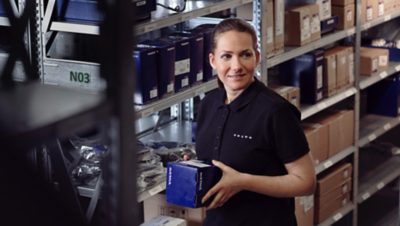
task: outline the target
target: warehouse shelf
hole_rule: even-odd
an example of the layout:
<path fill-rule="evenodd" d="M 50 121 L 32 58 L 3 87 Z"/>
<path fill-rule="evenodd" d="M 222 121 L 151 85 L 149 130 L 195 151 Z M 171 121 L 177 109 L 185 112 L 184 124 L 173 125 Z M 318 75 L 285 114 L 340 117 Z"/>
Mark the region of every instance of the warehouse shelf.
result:
<path fill-rule="evenodd" d="M 371 115 L 367 115 L 360 120 L 360 131 L 359 140 L 358 145 L 359 143 L 359 147 L 362 147 L 374 140 L 378 137 L 382 135 L 392 128 L 400 124 L 400 117 L 389 117 L 377 115 L 369 114 Z"/>
<path fill-rule="evenodd" d="M 301 106 L 301 119 L 303 120 L 337 103 L 349 97 L 354 95 L 357 91 L 355 87 L 351 87 L 331 97 L 325 99 L 321 101 L 314 105 Z"/>
<path fill-rule="evenodd" d="M 152 15 L 151 20 L 146 22 L 135 25 L 134 34 L 138 35 L 159 29 L 192 19 L 214 13 L 224 10 L 237 7 L 244 4 L 254 2 L 251 0 L 230 0 L 204 1 L 200 1 L 188 0 L 186 3 L 186 7 L 185 11 L 181 13 L 171 14 L 168 10 L 158 7 L 156 11 Z"/>
<path fill-rule="evenodd" d="M 400 71 L 400 63 L 398 62 L 389 62 L 388 68 L 386 70 L 372 74 L 371 76 L 360 76 L 360 89 L 364 89 L 382 80 L 383 79 L 392 75 L 395 73 Z"/>
<path fill-rule="evenodd" d="M 348 156 L 352 154 L 356 151 L 356 147 L 352 146 L 345 149 L 333 156 L 317 165 L 315 168 L 316 174 L 318 174 L 329 168 L 335 164 L 336 163 L 344 159 Z"/>
<path fill-rule="evenodd" d="M 329 218 L 320 224 L 316 225 L 319 226 L 329 226 L 333 224 L 341 219 L 346 215 L 351 212 L 354 208 L 354 204 L 350 202 L 350 203 L 347 204 L 338 211 L 336 212 Z"/>
<path fill-rule="evenodd" d="M 56 85 L 65 87 L 78 88 L 82 90 L 97 92 L 105 90 L 106 86 L 105 80 L 100 77 L 100 64 L 96 63 L 78 61 L 57 59 L 46 58 L 43 63 L 44 69 L 43 83 L 47 84 Z"/>
<path fill-rule="evenodd" d="M 370 173 L 363 178 L 360 178 L 359 183 L 359 190 L 358 194 L 357 201 L 360 204 L 369 198 L 378 191 L 380 190 L 389 183 L 400 176 L 400 159 L 398 156 L 394 156 L 379 166 Z"/>
<path fill-rule="evenodd" d="M 381 225 L 390 226 L 398 226 L 400 222 L 399 218 L 400 214 L 399 213 L 399 209 L 397 208 L 395 208 L 385 214 L 376 224 L 373 225 L 378 226 L 383 226 Z"/>
<path fill-rule="evenodd" d="M 148 198 L 165 190 L 166 186 L 166 183 L 164 178 L 160 183 L 155 184 L 145 191 L 141 192 L 138 193 L 137 198 L 138 203 L 143 201 Z M 80 195 L 84 197 L 92 198 L 94 194 L 95 191 L 94 186 L 77 186 L 77 189 Z"/>
<path fill-rule="evenodd" d="M 400 17 L 400 11 L 395 11 L 397 12 L 394 12 L 385 16 L 382 16 L 378 18 L 373 20 L 373 21 L 365 23 L 362 25 L 361 26 L 361 30 L 363 31 L 368 29 L 379 25 L 386 22 L 394 19 L 398 17 Z"/>
<path fill-rule="evenodd" d="M 9 21 L 7 17 L 0 17 L 0 26 L 10 26 L 10 25 Z"/>
<path fill-rule="evenodd" d="M 50 26 L 50 30 L 55 31 L 67 32 L 74 33 L 84 34 L 93 35 L 99 35 L 100 33 L 100 29 L 98 25 L 92 24 L 86 24 L 69 22 L 53 21 Z"/>
<path fill-rule="evenodd" d="M 270 68 L 277 65 L 294 58 L 309 52 L 316 49 L 323 47 L 329 44 L 331 44 L 342 39 L 355 34 L 355 28 L 349 28 L 351 29 L 335 32 L 335 33 L 323 36 L 321 39 L 305 45 L 300 47 L 285 47 L 285 49 L 284 53 L 280 54 L 277 55 L 268 59 L 267 60 L 266 65 L 267 63 L 267 68 Z"/>
<path fill-rule="evenodd" d="M 197 96 L 204 93 L 212 90 L 218 87 L 216 78 L 212 80 L 201 84 L 200 84 L 183 91 L 181 91 L 170 96 L 146 105 L 140 106 L 135 106 L 136 114 L 137 118 L 146 117 L 154 113 L 163 110 L 171 106 L 179 103 L 190 98 Z"/>
<path fill-rule="evenodd" d="M 17 149 L 27 149 L 53 138 L 62 138 L 97 125 L 109 115 L 110 107 L 104 95 L 99 94 L 94 95 L 64 88 L 40 84 L 38 82 L 17 86 L 13 89 L 0 90 L 0 129 L 0 133 L 4 139 L 0 140 L 0 144 L 4 147 L 13 147 Z"/>
<path fill-rule="evenodd" d="M 235 7 L 248 3 L 252 3 L 252 0 L 226 0 L 222 1 L 221 0 L 217 1 L 186 1 L 186 8 L 184 12 L 180 13 L 171 14 L 169 10 L 159 7 L 152 14 L 151 20 L 136 24 L 134 30 L 134 35 L 138 35 L 163 28 L 169 26 L 192 19 Z M 67 22 L 55 21 L 50 24 L 50 30 L 57 31 L 77 33 L 85 34 L 98 35 L 99 33 L 99 26 L 95 24 L 87 24 Z"/>

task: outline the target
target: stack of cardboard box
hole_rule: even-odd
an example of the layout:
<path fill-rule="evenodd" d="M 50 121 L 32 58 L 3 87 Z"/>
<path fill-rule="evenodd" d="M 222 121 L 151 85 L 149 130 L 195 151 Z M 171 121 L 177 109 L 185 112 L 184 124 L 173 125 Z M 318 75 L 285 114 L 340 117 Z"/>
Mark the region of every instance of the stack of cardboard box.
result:
<path fill-rule="evenodd" d="M 371 75 L 378 72 L 385 70 L 387 68 L 389 61 L 389 50 L 385 48 L 373 48 L 361 47 L 360 50 L 360 74 L 363 75 Z"/>
<path fill-rule="evenodd" d="M 343 30 L 348 29 L 355 26 L 355 4 L 354 0 L 332 0 L 332 14 L 338 16 L 338 23 L 337 28 Z"/>

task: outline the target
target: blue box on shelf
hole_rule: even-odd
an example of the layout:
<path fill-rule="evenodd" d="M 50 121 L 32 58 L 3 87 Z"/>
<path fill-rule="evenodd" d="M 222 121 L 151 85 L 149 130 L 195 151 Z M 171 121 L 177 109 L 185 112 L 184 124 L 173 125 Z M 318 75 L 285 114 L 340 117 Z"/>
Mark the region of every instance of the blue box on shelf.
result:
<path fill-rule="evenodd" d="M 199 33 L 203 34 L 204 39 L 204 43 L 203 64 L 203 81 L 208 81 L 213 79 L 216 78 L 217 73 L 216 72 L 211 66 L 209 62 L 209 53 L 211 52 L 212 40 L 212 35 L 213 29 L 215 26 L 215 24 L 202 24 L 192 29 L 191 32 Z"/>
<path fill-rule="evenodd" d="M 382 47 L 376 46 L 368 45 L 365 47 L 378 48 L 385 48 L 389 50 L 389 61 L 394 61 L 399 62 L 400 60 L 400 49 L 392 47 Z"/>
<path fill-rule="evenodd" d="M 207 162 L 196 160 L 189 160 L 191 161 L 171 162 L 167 163 L 166 199 L 168 203 L 188 207 L 195 208 L 207 205 L 211 200 L 209 199 L 207 203 L 203 204 L 201 201 L 208 190 L 218 182 L 222 174 L 219 168 Z"/>
<path fill-rule="evenodd" d="M 103 20 L 104 16 L 102 12 L 98 8 L 98 0 L 57 0 L 56 4 L 57 14 L 57 18 L 60 20 L 66 21 L 89 22 L 99 22 Z"/>
<path fill-rule="evenodd" d="M 175 44 L 175 48 L 176 52 L 175 57 L 175 69 L 174 86 L 175 92 L 178 92 L 187 88 L 189 88 L 190 66 L 190 39 L 186 37 L 172 36 L 167 36 L 160 39 Z"/>
<path fill-rule="evenodd" d="M 338 24 L 338 16 L 331 16 L 333 17 L 323 20 L 320 21 L 321 35 L 324 34 L 331 32 L 335 30 Z"/>
<path fill-rule="evenodd" d="M 176 51 L 174 43 L 159 39 L 153 40 L 146 40 L 140 43 L 140 45 L 144 45 L 150 47 L 156 48 L 158 52 L 158 61 L 157 59 L 159 69 L 157 74 L 158 86 L 158 93 L 160 98 L 173 94 L 175 90 L 174 88 L 175 66 L 175 59 Z"/>
<path fill-rule="evenodd" d="M 377 114 L 387 116 L 396 117 L 400 114 L 400 74 L 395 75 L 387 78 L 379 82 L 368 88 L 367 93 L 367 112 L 373 114 Z"/>
<path fill-rule="evenodd" d="M 315 104 L 323 98 L 323 70 L 324 50 L 315 50 L 315 51 L 302 55 L 284 63 L 279 66 L 279 70 L 280 74 L 279 76 L 280 82 L 284 85 L 300 87 L 300 99 L 301 103 L 306 104 Z"/>
<path fill-rule="evenodd" d="M 189 38 L 190 44 L 190 68 L 189 85 L 191 86 L 195 84 L 200 83 L 203 81 L 203 66 L 204 44 L 204 39 L 202 34 L 192 32 L 185 31 L 181 32 L 177 32 L 170 35 L 172 36 L 185 37 Z"/>
<path fill-rule="evenodd" d="M 0 1 L 0 16 L 5 16 L 6 14 L 4 7 L 4 5 L 3 1 Z"/>
<path fill-rule="evenodd" d="M 135 63 L 136 75 L 136 83 L 134 97 L 134 104 L 145 104 L 154 100 L 158 100 L 157 77 L 158 68 L 157 66 L 158 56 L 157 50 L 153 48 L 141 47 L 135 47 L 134 50 L 133 55 Z"/>

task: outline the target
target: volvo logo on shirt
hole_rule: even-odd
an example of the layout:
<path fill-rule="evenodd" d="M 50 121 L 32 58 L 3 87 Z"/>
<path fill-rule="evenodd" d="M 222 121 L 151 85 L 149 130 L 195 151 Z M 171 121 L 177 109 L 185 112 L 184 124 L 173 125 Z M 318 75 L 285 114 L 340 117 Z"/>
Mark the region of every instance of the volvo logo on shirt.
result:
<path fill-rule="evenodd" d="M 235 133 L 232 135 L 236 138 L 245 139 L 249 139 L 249 140 L 253 139 L 253 137 L 249 135 L 239 134 Z"/>

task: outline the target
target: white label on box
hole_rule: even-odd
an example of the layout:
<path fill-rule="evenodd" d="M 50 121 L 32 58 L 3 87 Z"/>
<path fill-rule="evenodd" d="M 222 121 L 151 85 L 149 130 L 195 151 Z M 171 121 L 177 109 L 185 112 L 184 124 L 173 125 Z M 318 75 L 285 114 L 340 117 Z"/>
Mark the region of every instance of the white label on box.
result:
<path fill-rule="evenodd" d="M 340 59 L 340 64 L 342 64 L 342 65 L 346 63 L 346 56 L 342 56 Z"/>
<path fill-rule="evenodd" d="M 375 72 L 379 69 L 378 68 L 379 62 L 377 61 L 380 61 L 376 58 L 372 60 L 372 71 Z"/>
<path fill-rule="evenodd" d="M 171 83 L 167 85 L 167 92 L 169 93 L 174 91 L 174 85 L 175 84 Z"/>
<path fill-rule="evenodd" d="M 342 188 L 342 194 L 345 194 L 348 190 L 348 186 L 346 183 Z"/>
<path fill-rule="evenodd" d="M 332 60 L 331 67 L 334 69 L 336 69 L 336 60 L 334 60 L 333 62 Z"/>
<path fill-rule="evenodd" d="M 352 10 L 348 10 L 346 13 L 346 20 L 347 22 L 351 22 L 353 19 L 353 14 Z"/>
<path fill-rule="evenodd" d="M 271 26 L 267 28 L 267 36 L 266 34 L 267 40 L 266 39 L 267 43 L 268 44 L 274 43 L 273 42 L 273 36 L 274 38 L 273 31 L 273 26 Z"/>
<path fill-rule="evenodd" d="M 303 41 L 309 39 L 311 37 L 310 28 L 310 17 L 308 16 L 304 16 L 303 19 L 303 27 L 302 25 L 303 29 L 301 31 L 301 41 Z"/>
<path fill-rule="evenodd" d="M 386 56 L 379 56 L 379 66 L 384 66 L 385 68 L 388 64 L 388 56 L 384 55 Z"/>
<path fill-rule="evenodd" d="M 275 1 L 275 13 L 274 11 L 275 19 L 275 35 L 282 35 L 284 32 L 284 10 L 284 1 Z"/>
<path fill-rule="evenodd" d="M 382 2 L 377 3 L 379 4 L 378 7 L 378 15 L 379 17 L 384 15 L 385 10 L 384 9 L 384 3 Z"/>
<path fill-rule="evenodd" d="M 381 183 L 378 183 L 376 187 L 377 187 L 378 190 L 382 189 L 385 185 L 385 183 L 383 182 L 379 182 Z"/>
<path fill-rule="evenodd" d="M 304 212 L 306 212 L 311 209 L 314 205 L 314 196 L 312 195 L 308 196 L 304 196 L 300 197 L 300 203 L 303 204 Z"/>
<path fill-rule="evenodd" d="M 197 160 L 190 160 L 188 161 L 183 161 L 180 163 L 184 164 L 194 166 L 201 168 L 209 167 L 210 165 Z"/>
<path fill-rule="evenodd" d="M 203 79 L 203 72 L 198 72 L 200 73 L 197 73 L 196 77 L 196 81 L 202 81 Z"/>
<path fill-rule="evenodd" d="M 389 123 L 388 123 L 384 125 L 384 129 L 387 130 L 389 130 L 391 128 L 391 124 Z"/>
<path fill-rule="evenodd" d="M 190 59 L 188 58 L 183 60 L 177 61 L 175 63 L 175 76 L 186 73 L 189 73 L 190 71 Z"/>
<path fill-rule="evenodd" d="M 332 17 L 331 16 L 331 1 L 329 0 L 323 0 L 322 6 L 323 8 L 323 15 L 324 19 Z"/>
<path fill-rule="evenodd" d="M 189 80 L 187 77 L 181 80 L 181 86 L 182 88 L 188 86 L 189 84 Z"/>
<path fill-rule="evenodd" d="M 323 87 L 323 66 L 321 65 L 317 67 L 317 89 L 319 89 Z"/>
<path fill-rule="evenodd" d="M 150 98 L 154 98 L 157 97 L 158 93 L 157 89 L 156 88 L 151 90 L 150 91 Z"/>
<path fill-rule="evenodd" d="M 367 6 L 366 15 L 367 22 L 368 21 L 373 19 L 373 10 L 372 6 Z"/>
<path fill-rule="evenodd" d="M 346 169 L 343 173 L 343 178 L 345 178 L 349 177 L 349 171 L 347 170 Z"/>
<path fill-rule="evenodd" d="M 314 14 L 312 17 L 311 24 L 311 32 L 312 34 L 320 32 L 320 21 L 319 16 L 318 14 Z"/>

